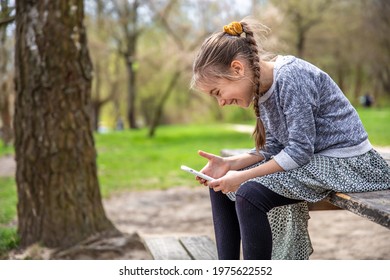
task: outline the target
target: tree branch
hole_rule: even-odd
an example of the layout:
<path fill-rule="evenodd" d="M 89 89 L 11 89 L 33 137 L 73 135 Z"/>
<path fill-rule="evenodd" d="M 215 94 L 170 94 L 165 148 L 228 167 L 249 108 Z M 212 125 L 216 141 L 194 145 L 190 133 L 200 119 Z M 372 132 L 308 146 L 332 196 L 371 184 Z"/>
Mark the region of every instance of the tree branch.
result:
<path fill-rule="evenodd" d="M 10 17 L 5 18 L 1 19 L 0 17 L 0 26 L 1 28 L 4 24 L 5 26 L 11 23 L 15 20 L 15 16 L 12 16 Z"/>

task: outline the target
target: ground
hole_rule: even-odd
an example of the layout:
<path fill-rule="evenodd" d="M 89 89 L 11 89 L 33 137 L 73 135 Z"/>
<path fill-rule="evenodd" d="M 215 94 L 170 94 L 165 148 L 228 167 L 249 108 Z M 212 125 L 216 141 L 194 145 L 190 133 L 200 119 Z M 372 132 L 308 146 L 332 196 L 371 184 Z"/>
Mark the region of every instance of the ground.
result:
<path fill-rule="evenodd" d="M 66 252 L 57 253 L 57 257 L 80 259 L 94 258 L 111 259 L 146 259 L 151 258 L 139 243 L 145 236 L 156 235 L 207 235 L 214 239 L 211 211 L 207 187 L 197 186 L 195 181 L 192 187 L 176 187 L 166 190 L 160 190 L 118 193 L 103 201 L 107 215 L 119 230 L 123 232 L 124 236 L 103 241 L 89 242 Z M 310 236 L 314 249 L 311 259 L 390 259 L 390 230 L 384 227 L 369 221 L 345 210 L 334 210 L 330 211 L 310 211 L 309 230 Z M 38 246 L 33 246 L 24 252 L 12 252 L 10 258 L 48 258 L 52 251 L 43 249 Z M 15 169 L 15 164 L 12 157 L 2 157 L 0 161 L 0 176 L 13 176 Z"/>
<path fill-rule="evenodd" d="M 118 194 L 103 202 L 108 216 L 122 232 L 138 232 L 140 236 L 153 235 L 200 235 L 205 234 L 214 239 L 211 211 L 207 188 L 202 186 L 193 188 L 183 187 L 143 192 L 130 192 Z M 360 217 L 345 210 L 333 210 L 329 211 L 310 211 L 309 230 L 310 236 L 314 249 L 311 259 L 383 259 L 390 260 L 390 230 L 384 227 Z"/>

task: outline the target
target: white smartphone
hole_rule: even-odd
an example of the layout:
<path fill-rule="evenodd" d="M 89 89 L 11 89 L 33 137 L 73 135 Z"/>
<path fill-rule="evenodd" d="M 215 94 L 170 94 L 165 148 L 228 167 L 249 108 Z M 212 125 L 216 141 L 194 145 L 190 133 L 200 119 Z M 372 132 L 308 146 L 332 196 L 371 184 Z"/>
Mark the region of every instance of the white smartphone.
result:
<path fill-rule="evenodd" d="M 208 181 L 214 180 L 215 179 L 211 177 L 204 174 L 189 167 L 184 165 L 181 165 L 181 169 L 185 171 L 193 174 Z"/>
<path fill-rule="evenodd" d="M 208 181 L 214 180 L 215 179 L 211 177 L 193 169 L 187 166 L 183 165 L 181 165 L 181 169 L 192 174 L 204 179 Z M 230 192 L 226 194 L 228 198 L 232 201 L 235 201 L 236 199 L 235 193 L 234 192 Z"/>

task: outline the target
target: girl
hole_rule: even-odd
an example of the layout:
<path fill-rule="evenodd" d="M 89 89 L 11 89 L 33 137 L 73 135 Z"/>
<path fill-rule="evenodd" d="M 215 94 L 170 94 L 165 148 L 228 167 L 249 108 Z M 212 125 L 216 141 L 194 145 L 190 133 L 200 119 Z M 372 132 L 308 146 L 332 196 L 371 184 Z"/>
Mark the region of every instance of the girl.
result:
<path fill-rule="evenodd" d="M 209 185 L 218 254 L 220 259 L 239 259 L 241 239 L 244 259 L 270 259 L 273 254 L 273 239 L 269 216 L 270 209 L 286 205 L 297 205 L 304 201 L 315 202 L 324 199 L 331 191 L 348 192 L 361 192 L 379 190 L 390 188 L 390 168 L 381 156 L 372 148 L 358 114 L 330 76 L 313 65 L 301 59 L 291 56 L 278 56 L 270 60 L 260 59 L 262 52 L 259 41 L 255 36 L 263 31 L 259 24 L 245 20 L 238 22 L 233 22 L 224 28 L 223 32 L 217 33 L 205 40 L 193 64 L 192 87 L 217 99 L 220 106 L 235 105 L 246 108 L 253 104 L 257 120 L 254 136 L 256 147 L 250 153 L 224 158 L 200 150 L 199 155 L 209 160 L 202 172 L 216 179 L 209 182 L 197 177 L 198 182 Z M 223 194 L 236 192 L 236 202 L 232 202 Z M 308 226 L 304 223 L 299 223 L 300 227 Z"/>

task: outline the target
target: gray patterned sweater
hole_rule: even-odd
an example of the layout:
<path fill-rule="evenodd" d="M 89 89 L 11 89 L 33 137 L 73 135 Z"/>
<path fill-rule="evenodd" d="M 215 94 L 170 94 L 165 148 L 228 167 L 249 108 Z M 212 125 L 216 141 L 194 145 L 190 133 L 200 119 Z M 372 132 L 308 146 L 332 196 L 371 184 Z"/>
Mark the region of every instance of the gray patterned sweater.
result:
<path fill-rule="evenodd" d="M 315 66 L 301 59 L 291 56 L 279 56 L 275 62 L 273 83 L 269 90 L 260 98 L 259 102 L 261 117 L 264 123 L 267 136 L 265 149 L 259 152 L 267 159 L 271 157 L 285 170 L 290 170 L 308 163 L 313 154 L 317 153 L 327 156 L 344 158 L 363 154 L 372 148 L 368 136 L 356 111 L 330 76 Z"/>

